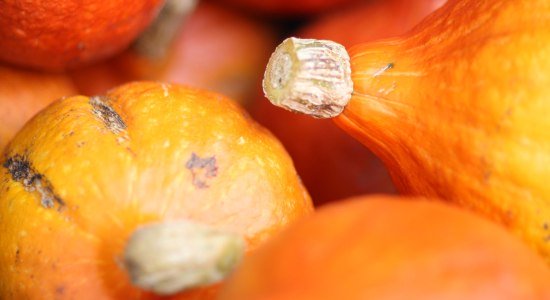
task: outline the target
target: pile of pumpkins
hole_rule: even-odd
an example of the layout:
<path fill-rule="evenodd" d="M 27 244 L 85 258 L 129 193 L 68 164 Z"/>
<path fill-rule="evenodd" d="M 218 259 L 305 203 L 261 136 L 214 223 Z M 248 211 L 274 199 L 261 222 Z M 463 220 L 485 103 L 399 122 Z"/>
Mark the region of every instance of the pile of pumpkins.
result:
<path fill-rule="evenodd" d="M 0 299 L 550 299 L 550 52 L 550 2 L 543 0 L 264 0 L 137 0 L 43 1 L 0 1 L 0 272 Z M 275 107 L 265 98 L 261 83 L 265 70 L 264 89 L 268 97 L 289 96 L 292 111 L 305 107 L 316 118 Z M 345 92 L 338 71 L 350 77 Z M 335 103 L 338 94 L 347 95 L 345 104 Z M 284 55 L 269 57 L 275 49 L 285 49 Z M 330 112 L 330 119 L 319 119 L 320 112 Z"/>

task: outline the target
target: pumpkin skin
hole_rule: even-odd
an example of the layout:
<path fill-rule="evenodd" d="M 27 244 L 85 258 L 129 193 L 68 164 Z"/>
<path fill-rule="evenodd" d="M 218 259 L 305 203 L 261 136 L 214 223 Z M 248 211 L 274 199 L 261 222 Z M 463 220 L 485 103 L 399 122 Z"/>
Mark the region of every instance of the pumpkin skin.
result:
<path fill-rule="evenodd" d="M 432 14 L 406 36 L 377 43 L 359 45 L 350 50 L 354 94 L 343 113 L 335 119 L 340 126 L 364 143 L 385 162 L 399 191 L 408 194 L 442 198 L 472 209 L 508 227 L 546 257 L 550 262 L 550 248 L 548 244 L 550 213 L 550 187 L 547 183 L 550 172 L 545 166 L 550 163 L 550 107 L 547 100 L 550 84 L 550 77 L 545 70 L 550 70 L 550 34 L 547 29 L 550 24 L 550 3 L 546 1 L 491 1 L 453 0 Z"/>
<path fill-rule="evenodd" d="M 155 299 L 159 297 L 133 287 L 119 263 L 126 240 L 131 232 L 140 225 L 162 220 L 187 219 L 242 234 L 250 251 L 288 223 L 312 211 L 311 200 L 299 181 L 290 159 L 279 142 L 264 129 L 251 120 L 240 107 L 221 95 L 187 87 L 149 82 L 139 82 L 122 86 L 101 97 L 76 96 L 55 102 L 40 113 L 20 131 L 4 153 L 0 175 L 0 299 Z M 193 290 L 174 297 L 178 299 L 212 299 L 215 294 L 215 287 Z"/>
<path fill-rule="evenodd" d="M 29 1 L 0 1 L 0 60 L 17 65 L 39 69 L 50 70 L 60 70 L 78 66 L 110 56 L 120 51 L 130 43 L 153 19 L 162 5 L 162 0 L 113 1 L 97 0 L 83 2 L 74 0 L 46 1 L 33 0 Z"/>
<path fill-rule="evenodd" d="M 184 21 L 180 30 L 166 57 L 158 59 L 148 57 L 130 49 L 108 61 L 85 68 L 74 70 L 71 75 L 80 91 L 86 95 L 93 95 L 103 93 L 109 89 L 126 82 L 137 80 L 157 80 L 165 82 L 182 83 L 221 93 L 243 104 L 248 103 L 260 81 L 261 75 L 270 53 L 276 42 L 276 35 L 268 25 L 216 4 L 201 1 L 195 9 Z"/>
<path fill-rule="evenodd" d="M 512 235 L 501 227 L 467 211 L 440 202 L 387 196 L 363 196 L 333 203 L 319 209 L 314 214 L 295 223 L 244 259 L 241 265 L 225 283 L 220 299 L 443 299 L 548 299 L 550 295 L 548 283 L 550 272 L 543 260 Z"/>
<path fill-rule="evenodd" d="M 69 77 L 61 74 L 48 74 L 28 71 L 1 65 L 0 66 L 0 152 L 20 128 L 34 115 L 40 110 L 58 98 L 69 95 L 76 94 L 76 90 Z"/>
<path fill-rule="evenodd" d="M 414 1 L 400 0 L 375 0 L 356 4 L 323 16 L 301 28 L 296 34 L 297 37 L 304 38 L 325 39 L 337 42 L 348 48 L 357 44 L 374 40 L 391 37 L 403 34 L 419 23 L 426 16 L 444 4 L 447 0 L 418 0 Z M 360 30 L 348 30 L 351 28 L 360 28 Z"/>
<path fill-rule="evenodd" d="M 357 1 L 359 0 L 281 0 L 264 0 L 260 1 L 254 0 L 222 0 L 222 1 L 242 8 L 249 11 L 257 13 L 258 12 L 278 16 L 290 16 L 314 14 L 343 6 Z"/>

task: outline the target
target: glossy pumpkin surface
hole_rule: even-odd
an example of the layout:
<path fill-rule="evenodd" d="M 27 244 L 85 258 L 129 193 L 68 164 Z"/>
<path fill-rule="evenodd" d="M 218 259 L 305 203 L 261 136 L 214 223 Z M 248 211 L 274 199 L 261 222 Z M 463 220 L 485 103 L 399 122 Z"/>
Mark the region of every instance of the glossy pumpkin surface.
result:
<path fill-rule="evenodd" d="M 410 33 L 402 37 L 381 42 L 359 45 L 350 50 L 354 94 L 346 109 L 336 120 L 340 125 L 371 148 L 386 164 L 398 189 L 407 194 L 431 196 L 445 199 L 476 211 L 506 226 L 549 259 L 550 253 L 548 243 L 550 215 L 550 187 L 547 182 L 550 172 L 546 166 L 550 163 L 550 107 L 547 100 L 550 84 L 550 33 L 547 29 L 550 24 L 550 3 L 546 1 L 491 1 L 453 0 L 427 18 Z"/>
<path fill-rule="evenodd" d="M 163 2 L 162 0 L 138 0 L 134 1 L 112 0 L 93 0 L 87 1 L 67 0 L 51 1 L 32 0 L 28 1 L 0 1 L 0 60 L 17 65 L 39 69 L 58 70 L 74 67 L 101 59 L 120 51 L 130 43 L 154 18 Z"/>
<path fill-rule="evenodd" d="M 300 183 L 290 159 L 278 141 L 264 129 L 251 120 L 236 104 L 221 95 L 181 86 L 147 82 L 139 82 L 122 86 L 103 96 L 92 97 L 76 96 L 57 101 L 39 114 L 19 132 L 4 154 L 0 171 L 0 290 L 1 299 L 157 299 L 154 295 L 132 287 L 120 263 L 127 238 L 139 225 L 162 220 L 187 219 L 243 235 L 248 244 L 248 250 L 253 249 L 288 223 L 312 211 L 310 198 Z M 177 299 L 211 299 L 215 292 L 198 288 L 181 295 Z"/>
<path fill-rule="evenodd" d="M 69 77 L 59 74 L 53 74 L 37 73 L 19 69 L 4 65 L 0 65 L 0 152 L 23 125 L 40 110 L 58 98 L 65 96 L 76 94 L 76 90 Z"/>
<path fill-rule="evenodd" d="M 548 299 L 550 295 L 549 278 L 550 272 L 543 260 L 512 235 L 501 227 L 469 212 L 434 201 L 386 196 L 369 196 L 339 201 L 318 209 L 314 214 L 293 224 L 245 259 L 233 276 L 227 280 L 220 299 L 443 299 Z"/>

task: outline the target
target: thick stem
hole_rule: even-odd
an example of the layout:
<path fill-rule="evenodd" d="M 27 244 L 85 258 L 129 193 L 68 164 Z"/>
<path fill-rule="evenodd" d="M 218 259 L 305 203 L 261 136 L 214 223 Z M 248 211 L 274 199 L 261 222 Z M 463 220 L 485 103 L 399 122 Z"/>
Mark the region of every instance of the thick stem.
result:
<path fill-rule="evenodd" d="M 130 238 L 125 250 L 124 264 L 133 284 L 161 295 L 171 295 L 192 288 L 208 285 L 222 280 L 231 272 L 241 259 L 245 250 L 245 243 L 242 237 L 234 233 L 222 232 L 204 225 L 188 221 L 174 221 L 148 225 L 137 230 Z"/>
<path fill-rule="evenodd" d="M 152 59 L 161 59 L 167 55 L 168 50 L 176 36 L 184 20 L 194 9 L 198 0 L 166 0 L 166 2 L 155 20 L 138 38 L 133 44 L 133 48 L 137 53 Z"/>
<path fill-rule="evenodd" d="M 351 79 L 350 57 L 343 46 L 332 41 L 308 39 L 288 38 L 277 47 L 270 59 L 264 75 L 263 87 L 266 97 L 275 105 L 294 111 L 307 114 L 319 118 L 327 118 L 334 117 L 341 113 L 351 97 L 353 90 L 353 83 Z"/>

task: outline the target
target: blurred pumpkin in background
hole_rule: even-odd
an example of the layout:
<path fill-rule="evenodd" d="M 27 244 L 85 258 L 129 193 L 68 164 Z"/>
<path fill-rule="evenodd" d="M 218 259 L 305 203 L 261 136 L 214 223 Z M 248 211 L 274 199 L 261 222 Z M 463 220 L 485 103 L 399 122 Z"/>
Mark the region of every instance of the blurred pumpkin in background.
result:
<path fill-rule="evenodd" d="M 259 13 L 277 17 L 293 17 L 305 15 L 311 15 L 321 13 L 333 9 L 340 8 L 354 2 L 358 2 L 361 0 L 218 0 L 218 1 L 233 5 L 249 12 L 250 13 Z"/>
<path fill-rule="evenodd" d="M 160 0 L 135 0 L 131 1 L 117 0 L 90 0 L 86 1 L 72 0 L 47 1 L 35 0 L 27 1 L 0 1 L 0 60 L 8 63 L 26 67 L 44 70 L 60 70 L 76 67 L 102 59 L 121 51 L 135 39 L 141 31 L 145 29 L 157 14 L 164 2 Z"/>
<path fill-rule="evenodd" d="M 58 98 L 65 96 L 70 96 L 76 94 L 76 90 L 69 77 L 61 74 L 50 74 L 23 70 L 13 67 L 0 64 L 0 152 L 23 125 L 40 110 Z"/>
<path fill-rule="evenodd" d="M 219 5 L 205 1 L 199 1 L 198 5 L 183 21 L 179 30 L 164 57 L 151 57 L 134 49 L 130 49 L 124 53 L 106 62 L 71 72 L 72 76 L 81 93 L 88 95 L 100 94 L 113 87 L 126 82 L 137 80 L 156 80 L 166 82 L 181 83 L 207 89 L 221 93 L 243 104 L 249 101 L 261 80 L 261 76 L 270 54 L 276 43 L 276 32 L 268 24 Z"/>
<path fill-rule="evenodd" d="M 315 213 L 292 224 L 246 258 L 236 271 L 225 283 L 220 299 L 224 300 L 241 299 L 275 299 L 279 300 L 308 299 L 371 299 L 390 300 L 401 299 L 422 300 L 426 299 L 481 300 L 493 299 L 536 300 L 550 299 L 550 271 L 541 258 L 503 228 L 468 211 L 446 204 L 421 198 L 378 196 L 363 196 L 332 203 L 318 209 Z"/>

